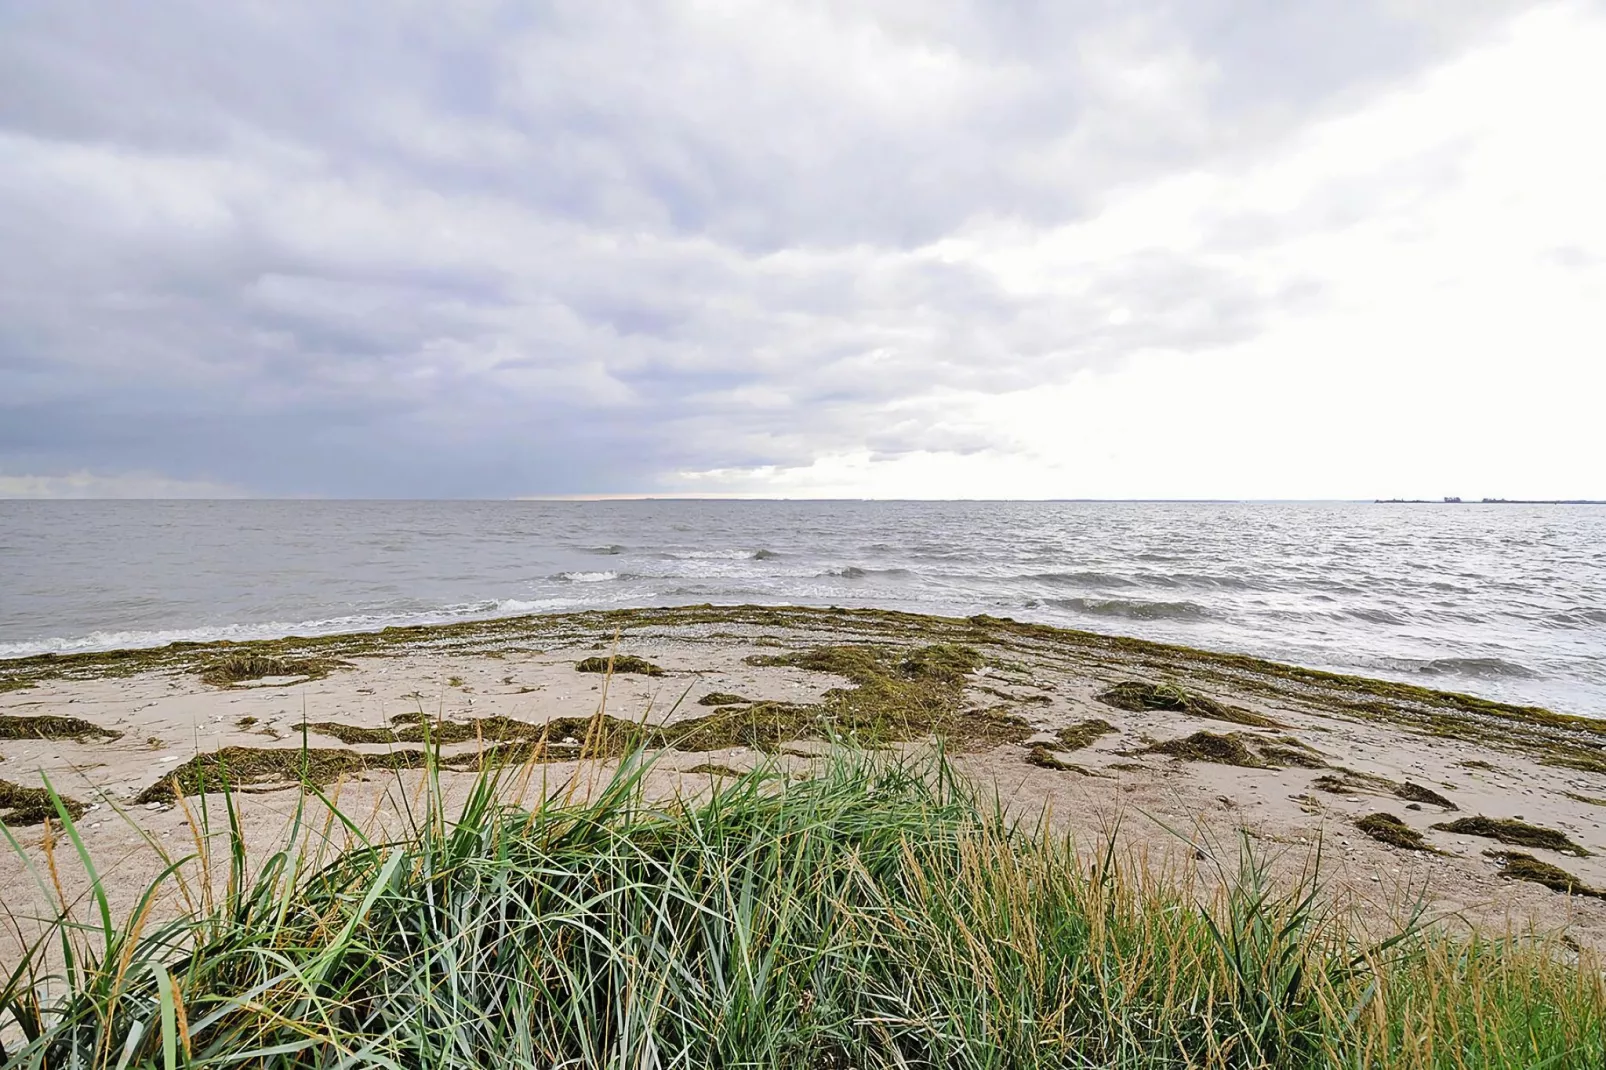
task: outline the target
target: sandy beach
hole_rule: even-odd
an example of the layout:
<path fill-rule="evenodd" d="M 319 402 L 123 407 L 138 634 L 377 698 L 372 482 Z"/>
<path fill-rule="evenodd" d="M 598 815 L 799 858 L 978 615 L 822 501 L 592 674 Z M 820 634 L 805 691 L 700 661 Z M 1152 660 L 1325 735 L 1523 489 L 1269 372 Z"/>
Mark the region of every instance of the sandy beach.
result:
<path fill-rule="evenodd" d="M 749 607 L 687 607 L 518 618 L 269 643 L 209 644 L 0 662 L 0 778 L 12 793 L 11 834 L 31 862 L 41 864 L 48 832 L 27 792 L 46 778 L 80 812 L 76 825 L 115 910 L 126 910 L 162 865 L 155 842 L 179 856 L 192 850 L 199 817 L 221 828 L 222 795 L 197 793 L 199 775 L 217 776 L 217 751 L 229 760 L 250 853 L 274 851 L 304 797 L 296 789 L 301 746 L 309 747 L 308 774 L 373 836 L 403 826 L 423 784 L 422 739 L 439 743 L 445 792 L 460 791 L 488 752 L 515 764 L 524 796 L 584 786 L 630 745 L 661 751 L 651 782 L 662 797 L 705 791 L 713 780 L 771 761 L 804 776 L 820 751 L 845 742 L 918 750 L 942 734 L 960 768 L 1022 820 L 1043 818 L 1095 848 L 1112 829 L 1124 849 L 1160 865 L 1206 867 L 1236 852 L 1241 836 L 1288 868 L 1319 860 L 1330 893 L 1392 917 L 1422 895 L 1443 925 L 1531 931 L 1576 946 L 1606 947 L 1606 901 L 1584 892 L 1606 886 L 1606 724 L 1401 685 L 1324 674 L 1251 659 L 982 617 L 954 619 L 881 612 Z M 0 861 L 0 896 L 26 932 L 28 917 L 51 912 L 35 874 L 13 850 Z M 68 899 L 82 895 L 87 879 L 58 844 L 55 869 Z M 1380 813 L 1398 820 L 1386 844 L 1356 824 Z M 1533 882 L 1548 866 L 1572 876 L 1575 895 Z M 1501 841 L 1537 828 L 1550 846 Z M 578 671 L 596 657 L 614 660 L 614 672 Z"/>

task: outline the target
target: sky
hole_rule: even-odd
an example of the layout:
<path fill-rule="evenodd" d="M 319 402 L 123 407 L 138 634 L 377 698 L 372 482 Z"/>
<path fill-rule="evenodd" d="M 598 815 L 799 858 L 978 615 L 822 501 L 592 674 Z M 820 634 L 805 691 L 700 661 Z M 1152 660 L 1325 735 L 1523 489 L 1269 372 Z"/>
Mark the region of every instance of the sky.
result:
<path fill-rule="evenodd" d="M 492 497 L 616 495 L 945 498 L 1141 498 L 1606 497 L 1606 62 L 1606 2 L 1508 3 L 1489 0 L 595 0 L 414 2 L 0 0 L 0 497 Z"/>

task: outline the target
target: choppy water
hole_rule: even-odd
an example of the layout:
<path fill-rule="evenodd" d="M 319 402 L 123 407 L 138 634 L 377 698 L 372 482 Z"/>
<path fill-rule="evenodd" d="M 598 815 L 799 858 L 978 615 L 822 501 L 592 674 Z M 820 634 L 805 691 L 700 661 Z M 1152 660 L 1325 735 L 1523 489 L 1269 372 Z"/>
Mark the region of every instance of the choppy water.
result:
<path fill-rule="evenodd" d="M 961 615 L 980 612 L 1261 655 L 1291 662 L 1400 679 L 1579 713 L 1606 716 L 1606 508 L 1585 506 L 1113 503 L 693 502 L 0 502 L 0 656 L 161 644 L 178 639 L 244 638 L 371 629 L 387 625 L 592 607 L 741 602 L 868 605 Z"/>

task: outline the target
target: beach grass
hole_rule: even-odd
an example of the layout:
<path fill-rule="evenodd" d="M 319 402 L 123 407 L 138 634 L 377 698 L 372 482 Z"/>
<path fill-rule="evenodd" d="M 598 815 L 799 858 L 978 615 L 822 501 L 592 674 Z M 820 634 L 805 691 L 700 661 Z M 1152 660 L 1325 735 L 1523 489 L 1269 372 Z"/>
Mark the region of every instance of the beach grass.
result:
<path fill-rule="evenodd" d="M 531 792 L 531 767 L 486 768 L 452 806 L 435 766 L 390 775 L 423 779 L 406 834 L 371 840 L 354 817 L 296 821 L 276 851 L 249 858 L 233 794 L 191 799 L 198 857 L 176 858 L 126 917 L 115 917 L 98 882 L 84 904 L 66 902 L 57 871 L 94 865 L 65 806 L 48 829 L 48 864 L 11 841 L 57 905 L 42 920 L 11 916 L 19 931 L 40 933 L 0 989 L 0 1060 L 7 1068 L 256 1067 L 896 1068 L 909 1067 L 1599 1067 L 1606 1064 L 1606 994 L 1598 964 L 1555 943 L 1418 925 L 1413 913 L 1388 930 L 1325 894 L 1309 864 L 1293 877 L 1245 838 L 1169 868 L 1122 855 L 1109 832 L 1078 841 L 1044 823 L 1018 824 L 955 771 L 939 749 L 918 756 L 836 749 L 799 780 L 777 764 L 698 782 L 699 795 L 655 800 L 647 788 L 656 757 L 640 751 Z"/>

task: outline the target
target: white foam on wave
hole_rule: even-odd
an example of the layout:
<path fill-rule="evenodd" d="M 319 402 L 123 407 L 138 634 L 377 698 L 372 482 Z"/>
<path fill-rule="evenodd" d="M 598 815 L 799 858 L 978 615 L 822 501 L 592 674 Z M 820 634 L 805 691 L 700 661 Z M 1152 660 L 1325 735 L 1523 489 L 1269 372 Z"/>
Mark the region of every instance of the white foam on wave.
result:
<path fill-rule="evenodd" d="M 558 573 L 555 578 L 569 582 L 578 583 L 585 583 L 606 582 L 620 579 L 619 573 L 609 570 L 602 571 L 574 571 Z"/>
<path fill-rule="evenodd" d="M 483 619 L 578 608 L 586 603 L 571 598 L 547 598 L 534 600 L 504 599 L 456 604 L 429 610 L 400 613 L 357 614 L 297 622 L 276 621 L 207 626 L 184 629 L 97 631 L 82 636 L 46 638 L 0 644 L 0 659 L 18 658 L 49 654 L 67 654 L 111 650 L 159 647 L 178 642 L 239 642 L 299 636 L 311 636 L 379 631 L 385 628 L 447 623 L 460 620 Z"/>

